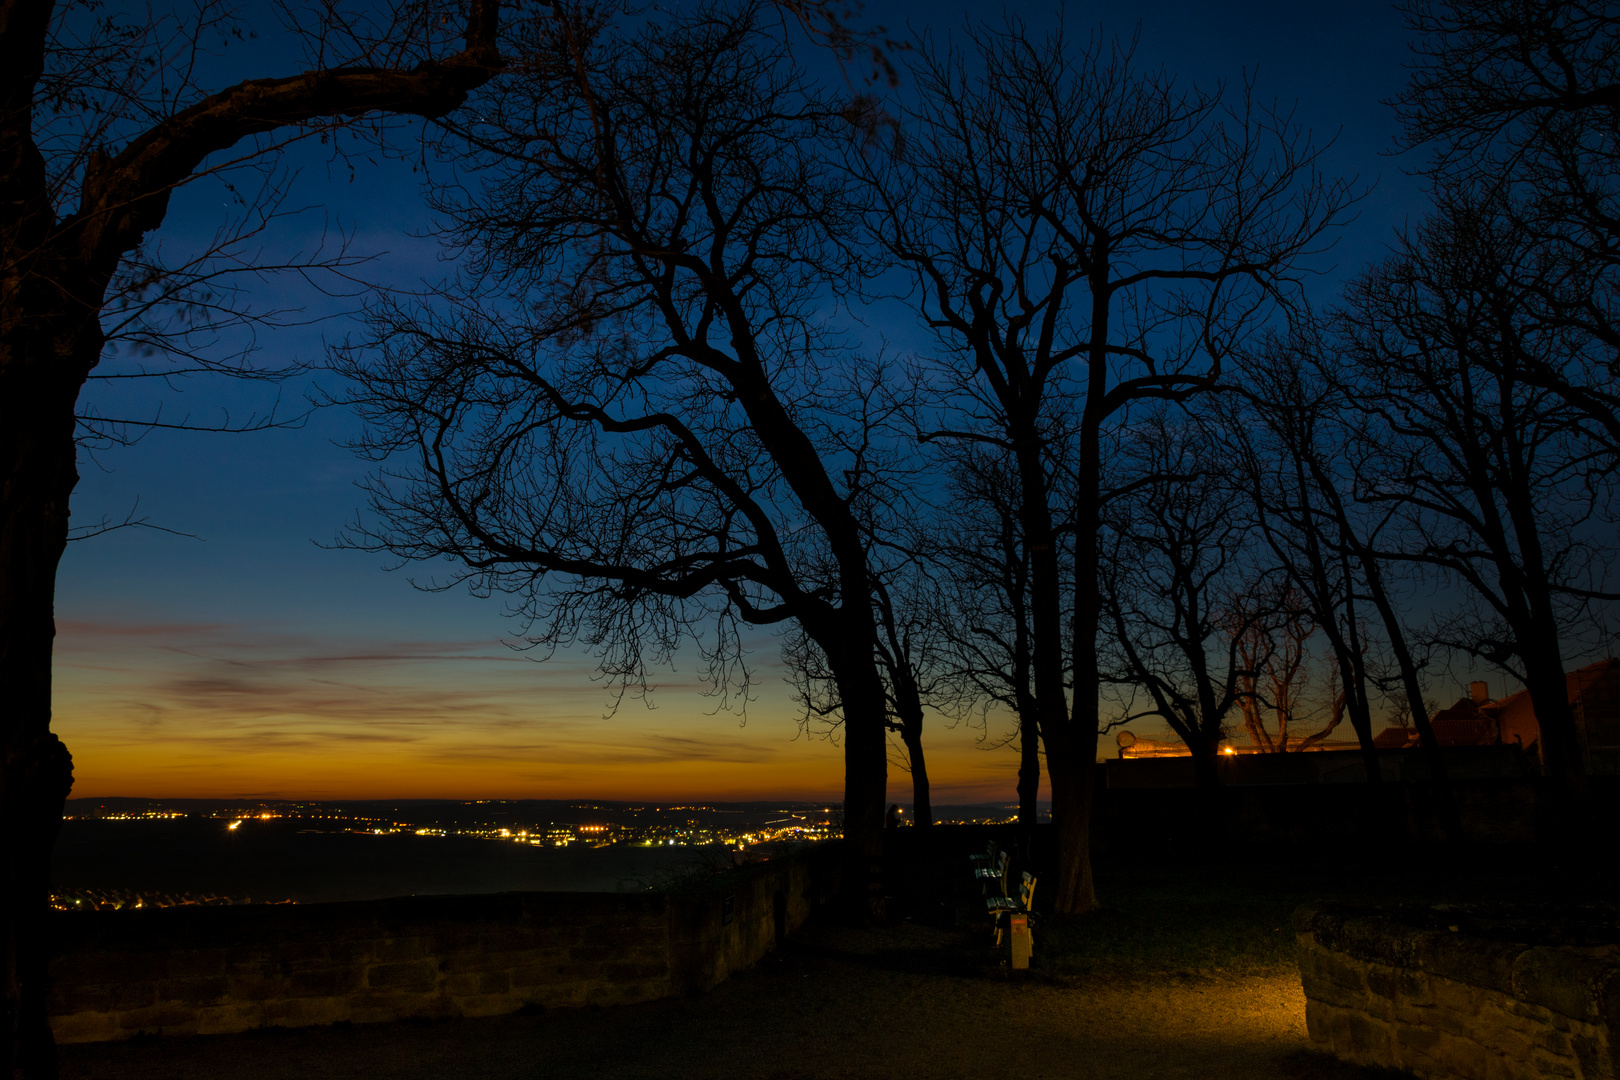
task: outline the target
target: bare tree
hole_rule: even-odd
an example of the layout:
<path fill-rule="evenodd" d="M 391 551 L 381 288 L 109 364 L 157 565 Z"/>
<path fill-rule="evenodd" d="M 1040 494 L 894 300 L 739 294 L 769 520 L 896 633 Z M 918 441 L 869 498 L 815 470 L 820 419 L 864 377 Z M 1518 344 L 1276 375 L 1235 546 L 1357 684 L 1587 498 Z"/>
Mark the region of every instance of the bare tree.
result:
<path fill-rule="evenodd" d="M 1222 410 L 1236 464 L 1252 500 L 1259 533 L 1288 579 L 1289 607 L 1304 611 L 1309 633 L 1324 635 L 1332 655 L 1338 692 L 1333 723 L 1347 713 L 1359 744 L 1368 781 L 1377 784 L 1382 775 L 1373 741 L 1370 687 L 1366 666 L 1368 647 L 1359 607 L 1357 566 L 1336 510 L 1343 507 L 1340 491 L 1323 492 L 1322 485 L 1343 462 L 1322 445 L 1336 398 L 1327 387 L 1313 384 L 1304 360 L 1290 349 L 1311 338 L 1312 320 L 1306 315 L 1289 335 L 1266 335 L 1258 349 L 1242 358 L 1236 382 L 1243 392 L 1229 396 Z"/>
<path fill-rule="evenodd" d="M 1310 701 L 1314 670 L 1311 644 L 1317 630 L 1309 613 L 1299 601 L 1297 594 L 1285 593 L 1279 623 L 1268 635 L 1260 625 L 1249 625 L 1236 643 L 1241 691 L 1236 702 L 1244 719 L 1244 727 L 1256 749 L 1268 753 L 1302 752 L 1327 739 L 1345 717 L 1346 693 L 1340 689 L 1337 668 L 1329 668 L 1331 689 L 1327 723 L 1307 733 L 1298 730 L 1313 712 Z"/>
<path fill-rule="evenodd" d="M 1314 170 L 1315 151 L 1288 118 L 1260 110 L 1245 88 L 1232 101 L 1133 69 L 1130 46 L 1096 39 L 1077 46 L 1060 32 L 1037 42 L 1015 22 L 1000 28 L 970 26 L 971 54 L 925 43 L 916 69 L 917 99 L 899 116 L 899 153 L 860 155 L 855 164 L 881 194 L 873 225 L 888 253 L 914 276 L 913 302 L 939 338 L 939 381 L 959 389 L 961 418 L 936 434 L 995 442 L 1015 464 L 1022 546 L 1030 553 L 1030 649 L 1034 694 L 1051 783 L 1059 868 L 1053 910 L 1077 914 L 1096 906 L 1088 851 L 1097 726 L 1101 481 L 1106 431 L 1133 399 L 1187 397 L 1214 384 L 1230 348 L 1273 306 L 1348 201 L 1344 186 L 1321 184 Z M 1055 506 L 1045 418 L 1055 394 L 1075 402 L 1071 502 Z M 1072 575 L 1060 573 L 1060 546 L 1072 550 Z M 1066 628 L 1063 595 L 1074 598 Z"/>
<path fill-rule="evenodd" d="M 1114 468 L 1143 478 L 1131 491 L 1111 500 L 1103 515 L 1105 543 L 1101 574 L 1103 607 L 1112 630 L 1105 653 L 1112 661 L 1105 676 L 1112 685 L 1140 688 L 1150 705 L 1127 719 L 1156 716 L 1166 722 L 1191 750 L 1198 787 L 1208 790 L 1217 786 L 1216 758 L 1228 736 L 1225 720 L 1277 650 L 1272 632 L 1286 622 L 1281 606 L 1280 570 L 1261 559 L 1255 522 L 1241 487 L 1231 483 L 1204 433 L 1159 411 L 1133 419 L 1128 463 L 1115 459 Z"/>
<path fill-rule="evenodd" d="M 928 712 L 954 719 L 958 715 L 961 693 L 953 668 L 947 663 L 950 611 L 934 573 L 935 563 L 927 557 L 931 542 L 920 534 L 912 536 L 901 559 L 874 573 L 871 590 L 876 629 L 875 658 L 883 680 L 887 730 L 900 741 L 900 756 L 896 763 L 912 777 L 914 826 L 929 827 L 934 821 L 923 734 Z M 837 677 L 818 644 L 799 626 L 792 628 L 784 644 L 783 655 L 796 698 L 802 708 L 801 727 L 812 736 L 832 738 L 841 730 L 844 710 Z M 886 507 L 892 514 L 902 508 Z"/>
<path fill-rule="evenodd" d="M 1318 318 L 1300 317 L 1286 334 L 1269 334 L 1240 362 L 1242 392 L 1226 400 L 1226 423 L 1257 507 L 1267 540 L 1329 638 L 1346 709 L 1366 722 L 1354 724 L 1370 777 L 1379 769 L 1371 740 L 1371 683 L 1399 686 L 1398 706 L 1414 719 L 1431 780 L 1438 786 L 1442 824 L 1452 839 L 1461 836 L 1444 760 L 1424 707 L 1420 664 L 1379 551 L 1390 539 L 1392 516 L 1388 508 L 1362 506 L 1355 497 L 1355 464 L 1375 441 L 1360 413 L 1344 396 L 1343 365 Z M 1393 678 L 1373 678 L 1366 660 L 1373 644 L 1363 627 L 1359 604 L 1371 603 L 1397 668 Z"/>
<path fill-rule="evenodd" d="M 1518 374 L 1569 347 L 1570 328 L 1538 319 L 1536 302 L 1524 302 L 1522 265 L 1539 257 L 1535 246 L 1479 201 L 1443 192 L 1438 211 L 1392 257 L 1357 283 L 1339 320 L 1341 347 L 1350 364 L 1345 399 L 1365 412 L 1370 440 L 1358 465 L 1358 498 L 1397 515 L 1408 538 L 1394 557 L 1421 564 L 1462 587 L 1484 607 L 1477 618 L 1454 618 L 1439 628 L 1442 642 L 1500 667 L 1524 681 L 1537 713 L 1545 766 L 1575 808 L 1587 803 L 1585 778 L 1565 682 L 1563 645 L 1581 612 L 1593 601 L 1614 600 L 1593 521 L 1612 487 L 1614 462 L 1593 436 L 1593 420 L 1562 395 Z"/>
<path fill-rule="evenodd" d="M 71 781 L 71 756 L 49 727 L 54 582 L 69 531 L 69 502 L 76 481 L 75 406 L 108 341 L 102 317 L 107 307 L 144 310 L 144 299 L 172 299 L 174 281 L 196 283 L 202 271 L 166 276 L 148 240 L 165 218 L 174 190 L 200 174 L 220 169 L 211 156 L 235 149 L 238 160 L 274 152 L 278 139 L 343 127 L 386 113 L 437 117 L 456 107 L 499 68 L 496 0 L 475 2 L 464 25 L 447 25 L 431 5 L 406 4 L 348 27 L 323 22 L 314 61 L 303 74 L 250 80 L 211 93 L 193 82 L 199 37 L 221 24 L 217 8 L 205 4 L 199 19 L 169 35 L 163 26 L 31 0 L 10 0 L 0 5 L 0 344 L 0 680 L 7 705 L 0 733 L 0 831 L 6 843 L 0 910 L 5 943 L 0 1021 L 0 1066 L 15 1077 L 53 1077 L 56 1058 L 45 1014 L 45 916 L 50 855 Z M 464 47 L 455 51 L 452 37 L 464 30 Z"/>
<path fill-rule="evenodd" d="M 962 699 L 976 703 L 988 737 L 989 713 L 998 708 L 1008 711 L 1017 721 L 1019 823 L 1024 836 L 1025 858 L 1030 854 L 1038 812 L 1040 773 L 1039 709 L 1033 677 L 1031 559 L 1020 528 L 1019 487 L 1013 462 L 1003 448 L 984 442 L 966 441 L 950 445 L 950 520 L 942 525 L 945 537 L 940 558 L 951 586 L 947 619 L 942 629 L 949 641 L 950 665 L 963 687 Z"/>
<path fill-rule="evenodd" d="M 874 587 L 889 567 L 873 531 L 904 498 L 903 444 L 882 438 L 883 372 L 845 347 L 834 316 L 841 291 L 863 278 L 862 251 L 850 242 L 858 210 L 848 179 L 826 165 L 832 144 L 849 136 L 851 109 L 816 92 L 753 5 L 619 24 L 604 17 L 536 23 L 511 46 L 523 63 L 481 102 L 480 116 L 461 132 L 470 149 L 462 164 L 479 185 L 444 195 L 468 267 L 433 306 L 378 305 L 369 335 L 334 354 L 371 433 L 361 449 L 384 461 L 370 492 L 375 521 L 352 539 L 408 560 L 445 560 L 461 566 L 446 582 L 514 596 L 537 646 L 588 645 L 617 684 L 642 691 L 648 666 L 695 643 L 718 693 L 747 696 L 750 679 L 737 627 L 796 624 L 814 645 L 835 688 L 845 762 L 846 898 L 859 907 L 875 900 L 885 801 L 888 715 Z"/>
<path fill-rule="evenodd" d="M 1472 199 L 1491 203 L 1539 258 L 1517 265 L 1522 305 L 1535 305 L 1541 317 L 1578 331 L 1586 346 L 1518 360 L 1513 378 L 1555 393 L 1584 414 L 1611 453 L 1620 451 L 1620 293 L 1620 66 L 1620 15 L 1605 3 L 1510 0 L 1420 1 L 1406 6 L 1407 24 L 1418 37 L 1412 80 L 1395 103 L 1405 126 L 1405 144 L 1431 154 L 1426 168 L 1442 190 L 1468 190 Z"/>

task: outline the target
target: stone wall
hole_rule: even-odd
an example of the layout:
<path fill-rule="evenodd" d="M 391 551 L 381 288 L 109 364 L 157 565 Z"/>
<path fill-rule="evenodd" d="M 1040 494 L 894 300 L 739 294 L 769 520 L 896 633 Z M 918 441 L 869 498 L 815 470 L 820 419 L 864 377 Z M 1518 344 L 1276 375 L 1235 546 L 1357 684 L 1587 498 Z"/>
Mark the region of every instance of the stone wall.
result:
<path fill-rule="evenodd" d="M 1376 908 L 1324 903 L 1302 907 L 1294 916 L 1309 1035 L 1316 1044 L 1353 1063 L 1408 1069 L 1419 1077 L 1497 1080 L 1556 1077 L 1577 1080 L 1612 1080 L 1620 1074 L 1620 914 L 1603 908 L 1411 907 Z"/>
<path fill-rule="evenodd" d="M 59 951 L 52 964 L 51 1023 L 59 1043 L 116 1040 L 139 1034 L 224 1033 L 260 1027 L 386 1021 L 406 1018 L 494 1015 L 526 1008 L 632 1003 L 707 988 L 756 961 L 793 931 L 836 889 L 836 852 L 826 845 L 715 877 L 671 894 L 512 893 L 477 896 L 402 897 L 390 900 L 308 905 L 212 907 L 58 914 L 51 928 Z"/>

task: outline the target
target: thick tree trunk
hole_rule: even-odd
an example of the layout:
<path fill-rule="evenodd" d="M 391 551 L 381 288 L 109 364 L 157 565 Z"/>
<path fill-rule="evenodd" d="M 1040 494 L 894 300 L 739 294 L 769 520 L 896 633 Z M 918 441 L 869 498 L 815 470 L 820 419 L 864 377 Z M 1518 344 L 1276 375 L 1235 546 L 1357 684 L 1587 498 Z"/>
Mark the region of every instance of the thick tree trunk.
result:
<path fill-rule="evenodd" d="M 1367 782 L 1376 785 L 1382 782 L 1382 770 L 1373 740 L 1369 705 L 1364 697 L 1346 692 L 1346 709 L 1357 738 Z"/>
<path fill-rule="evenodd" d="M 845 782 L 843 840 L 845 847 L 840 894 L 842 907 L 850 918 L 860 920 L 884 918 L 883 831 L 887 791 L 887 746 L 880 694 L 878 708 L 857 704 L 848 696 L 844 696 L 843 725 L 845 757 Z"/>
<path fill-rule="evenodd" d="M 71 757 L 50 729 L 55 575 L 66 544 L 70 499 L 76 482 L 75 399 L 102 349 L 99 315 L 108 282 L 121 259 L 164 221 L 171 192 L 210 154 L 246 137 L 318 117 L 385 111 L 437 116 L 458 105 L 499 68 L 497 0 L 474 0 L 463 53 L 401 71 L 357 67 L 236 85 L 157 122 L 110 158 L 98 147 L 86 160 L 79 206 L 70 218 L 58 221 L 55 184 L 33 139 L 35 88 L 43 69 L 53 5 L 46 2 L 5 3 L 0 21 L 0 336 L 0 744 L 1 934 L 4 939 L 0 1064 L 16 1080 L 45 1080 L 56 1074 L 54 1045 L 44 1015 L 49 863 L 72 775 Z"/>
<path fill-rule="evenodd" d="M 1218 761 L 1219 753 L 1219 745 L 1216 740 L 1208 738 L 1195 738 L 1194 745 L 1190 746 L 1194 770 L 1195 786 L 1206 793 L 1219 787 Z"/>
<path fill-rule="evenodd" d="M 1052 794 L 1052 818 L 1057 836 L 1053 912 L 1079 915 L 1096 907 L 1090 864 L 1090 802 L 1095 743 L 1095 680 L 1091 685 L 1090 754 L 1083 739 L 1075 737 L 1075 721 L 1070 717 L 1065 690 L 1060 578 L 1057 541 L 1048 503 L 1044 460 L 1033 417 L 1015 418 L 1013 439 L 1020 483 L 1020 526 L 1030 563 L 1030 646 L 1038 729 L 1046 750 L 1046 766 Z M 1077 714 L 1086 689 L 1075 672 Z M 1076 573 L 1092 572 L 1090 593 L 1095 596 L 1094 562 Z M 1095 653 L 1088 653 L 1094 675 Z"/>
<path fill-rule="evenodd" d="M 8 735 L 0 770 L 0 833 L 5 842 L 3 893 L 0 897 L 0 921 L 5 937 L 5 996 L 0 1011 L 8 1053 L 8 1074 L 22 1080 L 53 1080 L 57 1075 L 56 1051 L 47 1016 L 49 880 L 52 853 L 72 779 L 72 760 L 61 740 L 48 731 L 20 745 Z"/>
<path fill-rule="evenodd" d="M 887 798 L 887 714 L 885 693 L 874 655 L 875 636 L 870 622 L 860 623 L 867 608 L 860 604 L 845 607 L 822 630 L 826 639 L 819 642 L 826 654 L 842 701 L 845 780 L 843 835 L 844 854 L 838 903 L 846 918 L 857 922 L 884 918 L 883 832 Z"/>
<path fill-rule="evenodd" d="M 1052 796 L 1052 817 L 1056 840 L 1057 880 L 1054 884 L 1052 909 L 1055 913 L 1074 915 L 1089 913 L 1098 907 L 1090 855 L 1091 823 L 1095 779 L 1094 748 L 1088 756 L 1081 739 L 1071 738 L 1076 732 L 1066 732 L 1067 745 L 1055 745 L 1053 738 L 1046 739 L 1048 773 Z"/>
<path fill-rule="evenodd" d="M 1569 702 L 1567 677 L 1556 636 L 1547 635 L 1520 642 L 1519 651 L 1525 666 L 1526 683 L 1540 732 L 1541 752 L 1547 776 L 1552 782 L 1560 818 L 1559 829 L 1569 840 L 1579 836 L 1591 810 L 1590 793 L 1573 710 Z"/>
<path fill-rule="evenodd" d="M 28 1080 L 47 1080 L 56 1076 L 56 1053 L 46 1016 L 47 913 L 51 854 L 72 780 L 72 760 L 65 747 L 50 730 L 55 579 L 67 538 L 69 501 L 77 479 L 73 423 L 74 402 L 88 366 L 75 360 L 72 339 L 57 347 L 38 327 L 10 326 L 0 349 L 0 660 L 0 835 L 4 877 L 0 881 L 0 932 L 4 938 L 4 997 L 0 1009 L 4 1076 Z"/>
<path fill-rule="evenodd" d="M 1020 764 L 1018 772 L 1017 790 L 1019 801 L 1019 821 L 1024 857 L 1030 858 L 1035 828 L 1039 820 L 1038 802 L 1040 775 L 1039 737 L 1035 704 L 1031 701 L 1019 709 Z"/>
<path fill-rule="evenodd" d="M 1095 485 L 1081 490 L 1082 511 L 1076 515 L 1075 604 L 1071 660 L 1074 699 L 1061 740 L 1046 739 L 1047 767 L 1053 798 L 1053 819 L 1058 836 L 1058 879 L 1053 911 L 1073 915 L 1089 913 L 1098 907 L 1091 862 L 1091 828 L 1099 725 L 1098 704 L 1100 677 L 1096 652 L 1096 636 L 1101 617 L 1101 599 L 1097 587 L 1098 542 Z"/>

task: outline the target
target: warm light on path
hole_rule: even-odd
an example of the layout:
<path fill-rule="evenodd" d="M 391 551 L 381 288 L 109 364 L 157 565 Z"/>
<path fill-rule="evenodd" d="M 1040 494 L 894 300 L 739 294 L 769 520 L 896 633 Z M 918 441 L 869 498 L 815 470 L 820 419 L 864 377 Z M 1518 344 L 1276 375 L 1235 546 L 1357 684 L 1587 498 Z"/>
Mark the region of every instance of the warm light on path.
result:
<path fill-rule="evenodd" d="M 961 971 L 935 943 L 960 939 L 945 932 L 905 926 L 876 931 L 836 931 L 818 936 L 812 949 L 779 953 L 702 996 L 595 1010 L 553 1009 L 540 1014 L 422 1025 L 357 1025 L 340 1032 L 322 1028 L 129 1044 L 83 1044 L 64 1047 L 64 1080 L 115 1074 L 127 1080 L 211 1080 L 227 1068 L 258 1080 L 302 1080 L 309 1076 L 367 1075 L 400 1080 L 516 1080 L 540 1075 L 670 1080 L 722 1076 L 736 1080 L 848 1078 L 908 1080 L 967 1076 L 1119 1080 L 1178 1077 L 1295 1080 L 1342 1073 L 1309 1056 L 1303 996 L 1297 974 L 1089 977 L 1062 986 L 1040 979 L 1012 982 L 992 970 Z"/>

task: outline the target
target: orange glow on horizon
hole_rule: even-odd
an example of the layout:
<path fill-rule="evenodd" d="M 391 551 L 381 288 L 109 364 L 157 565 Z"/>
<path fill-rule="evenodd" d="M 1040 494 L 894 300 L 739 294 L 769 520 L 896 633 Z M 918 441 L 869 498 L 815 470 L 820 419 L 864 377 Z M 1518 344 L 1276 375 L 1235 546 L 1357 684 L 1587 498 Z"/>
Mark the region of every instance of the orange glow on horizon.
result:
<path fill-rule="evenodd" d="M 843 794 L 843 745 L 802 734 L 784 684 L 763 681 L 743 724 L 734 713 L 717 713 L 698 685 L 674 680 L 658 689 L 650 708 L 632 699 L 604 717 L 605 690 L 578 663 L 514 663 L 481 644 L 440 643 L 430 658 L 419 648 L 369 642 L 282 640 L 261 631 L 241 631 L 239 641 L 217 627 L 64 624 L 59 635 L 54 728 L 74 755 L 74 797 L 349 799 L 390 798 L 840 802 Z M 982 750 L 977 728 L 937 723 L 924 733 L 933 800 L 942 803 L 1010 802 L 1016 799 L 1016 746 Z M 888 801 L 912 802 L 910 778 L 892 749 Z"/>

